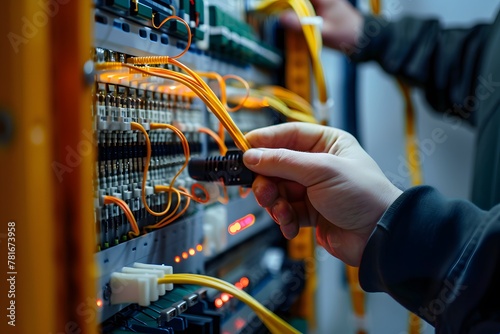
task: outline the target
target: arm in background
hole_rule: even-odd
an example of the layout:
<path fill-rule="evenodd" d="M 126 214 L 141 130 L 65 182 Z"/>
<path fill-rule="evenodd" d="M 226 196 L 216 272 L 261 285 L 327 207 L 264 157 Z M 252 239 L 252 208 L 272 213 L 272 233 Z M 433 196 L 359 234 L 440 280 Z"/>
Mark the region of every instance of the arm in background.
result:
<path fill-rule="evenodd" d="M 470 28 L 444 29 L 437 19 L 421 19 L 410 17 L 406 17 L 392 23 L 381 17 L 365 16 L 363 30 L 358 39 L 357 47 L 350 50 L 348 56 L 355 61 L 365 61 L 376 60 L 386 72 L 397 76 L 410 84 L 424 89 L 428 101 L 435 110 L 443 112 L 449 110 L 454 110 L 454 106 L 464 104 L 464 99 L 469 96 L 473 96 L 478 82 L 479 71 L 485 45 L 492 29 L 490 25 L 484 24 L 479 24 Z M 456 113 L 474 125 L 474 119 L 467 114 Z"/>

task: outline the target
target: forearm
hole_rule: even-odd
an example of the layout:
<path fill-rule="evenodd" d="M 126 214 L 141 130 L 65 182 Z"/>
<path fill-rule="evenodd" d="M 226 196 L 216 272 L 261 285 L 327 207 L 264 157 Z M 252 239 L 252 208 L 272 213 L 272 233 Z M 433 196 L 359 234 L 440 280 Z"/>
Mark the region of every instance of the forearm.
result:
<path fill-rule="evenodd" d="M 370 239 L 364 252 L 360 270 L 360 280 L 363 288 L 369 292 L 382 291 L 388 293 L 404 306 L 417 314 L 436 327 L 438 332 L 456 332 L 465 326 L 472 326 L 476 322 L 485 323 L 500 315 L 499 303 L 486 300 L 495 290 L 498 297 L 498 289 L 494 283 L 499 277 L 500 205 L 489 211 L 482 211 L 467 201 L 451 201 L 444 198 L 435 190 L 429 187 L 417 187 L 407 191 L 387 210 Z"/>
<path fill-rule="evenodd" d="M 366 16 L 363 30 L 358 40 L 357 47 L 349 50 L 348 54 L 353 61 L 363 61 L 376 60 L 386 72 L 400 77 L 409 83 L 424 89 L 427 99 L 434 109 L 441 111 L 453 110 L 457 106 L 463 105 L 466 98 L 474 95 L 474 91 L 478 81 L 478 73 L 484 47 L 490 31 L 490 25 L 477 25 L 469 29 L 443 29 L 439 22 L 434 19 L 425 20 L 409 17 L 393 22 L 389 22 L 382 18 L 376 18 L 372 16 Z"/>

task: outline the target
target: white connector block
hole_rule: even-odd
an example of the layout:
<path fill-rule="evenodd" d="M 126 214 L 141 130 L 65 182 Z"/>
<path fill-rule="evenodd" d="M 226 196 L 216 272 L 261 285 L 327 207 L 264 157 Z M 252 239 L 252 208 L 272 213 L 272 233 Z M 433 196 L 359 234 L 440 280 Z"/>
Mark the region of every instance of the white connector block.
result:
<path fill-rule="evenodd" d="M 136 303 L 142 306 L 150 306 L 150 301 L 151 279 L 156 280 L 156 276 L 145 274 L 136 274 L 118 273 L 116 272 L 111 274 L 110 282 L 111 290 L 111 304 Z"/>
<path fill-rule="evenodd" d="M 164 275 L 162 276 L 173 274 L 173 268 L 172 266 L 160 265 L 151 264 L 147 264 L 136 262 L 132 266 L 136 268 L 148 269 L 152 269 L 159 270 L 163 271 Z M 168 292 L 169 291 L 173 290 L 173 284 L 165 284 L 165 288 Z"/>
<path fill-rule="evenodd" d="M 123 273 L 136 274 L 146 274 L 155 275 L 158 279 L 164 276 L 164 272 L 160 270 L 150 269 L 139 268 L 127 267 L 123 267 L 122 270 Z M 166 288 L 164 284 L 156 284 L 157 288 L 156 289 L 152 288 L 150 292 L 150 301 L 154 301 L 158 300 L 158 298 L 166 293 Z"/>
<path fill-rule="evenodd" d="M 111 304 L 136 303 L 142 306 L 149 306 L 151 302 L 157 301 L 159 297 L 165 294 L 167 290 L 173 290 L 173 284 L 158 284 L 158 279 L 173 273 L 173 269 L 171 266 L 148 264 L 135 262 L 132 267 L 123 267 L 121 272 L 112 273 L 110 278 L 111 296 Z"/>

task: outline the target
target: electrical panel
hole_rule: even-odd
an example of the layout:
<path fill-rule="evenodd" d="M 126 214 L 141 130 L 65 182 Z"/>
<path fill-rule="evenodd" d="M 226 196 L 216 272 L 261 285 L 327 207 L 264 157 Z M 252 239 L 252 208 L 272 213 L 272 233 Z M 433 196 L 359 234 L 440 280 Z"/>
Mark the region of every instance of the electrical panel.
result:
<path fill-rule="evenodd" d="M 91 52 L 96 67 L 92 111 L 94 134 L 98 147 L 94 168 L 95 260 L 98 270 L 96 282 L 96 302 L 98 309 L 98 325 L 103 333 L 244 333 L 262 332 L 266 329 L 250 308 L 226 293 L 196 285 L 155 286 L 156 278 L 166 273 L 182 273 L 205 274 L 221 278 L 248 292 L 272 311 L 287 312 L 304 284 L 304 269 L 301 264 L 288 259 L 279 229 L 265 211 L 259 207 L 248 188 L 211 183 L 201 184 L 190 177 L 186 168 L 186 150 L 193 159 L 219 155 L 220 144 L 207 134 L 208 129 L 223 136 L 223 145 L 235 149 L 234 141 L 220 127 L 219 119 L 212 114 L 201 99 L 179 82 L 159 76 L 136 73 L 127 68 L 99 68 L 99 64 L 121 63 L 126 65 L 135 57 L 175 56 L 185 52 L 178 60 L 196 73 L 213 73 L 204 81 L 220 96 L 222 88 L 213 75 L 237 75 L 254 87 L 273 85 L 284 60 L 275 40 L 275 25 L 271 19 L 247 21 L 248 1 L 157 0 L 95 0 L 94 5 L 94 44 Z M 251 110 L 244 107 L 230 114 L 242 133 L 281 121 L 276 113 L 266 108 Z M 235 80 L 232 84 L 225 80 L 227 95 L 244 96 L 242 85 Z M 146 64 L 148 71 L 159 69 L 182 73 L 183 69 L 171 64 Z M 191 199 L 204 197 L 207 203 L 196 203 Z M 150 277 L 155 287 L 149 286 L 145 277 Z M 177 191 L 170 190 L 174 180 Z M 237 98 L 229 103 L 238 104 Z M 192 198 L 182 194 L 191 193 Z"/>

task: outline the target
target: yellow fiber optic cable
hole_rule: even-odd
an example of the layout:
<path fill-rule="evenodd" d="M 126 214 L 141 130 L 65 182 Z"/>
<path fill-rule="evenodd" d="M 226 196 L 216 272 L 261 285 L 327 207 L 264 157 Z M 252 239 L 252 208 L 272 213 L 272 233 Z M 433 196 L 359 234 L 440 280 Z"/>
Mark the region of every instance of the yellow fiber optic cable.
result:
<path fill-rule="evenodd" d="M 222 80 L 227 81 L 228 79 L 232 79 L 237 81 L 240 82 L 245 90 L 245 94 L 240 100 L 234 107 L 229 107 L 226 102 L 226 107 L 229 112 L 235 112 L 241 109 L 246 99 L 249 97 L 250 93 L 250 87 L 247 81 L 245 80 L 239 76 L 232 74 L 227 74 L 221 77 L 224 79 Z"/>
<path fill-rule="evenodd" d="M 365 294 L 360 285 L 359 280 L 359 271 L 357 267 L 345 265 L 349 287 L 350 294 L 352 303 L 353 312 L 356 318 L 362 323 L 365 317 Z M 366 334 L 366 329 L 360 326 L 356 330 L 356 334 Z"/>
<path fill-rule="evenodd" d="M 174 19 L 181 22 L 186 27 L 188 34 L 188 42 L 186 48 L 178 55 L 174 57 L 164 56 L 140 57 L 134 57 L 127 60 L 129 63 L 136 64 L 150 65 L 157 64 L 171 64 L 178 67 L 188 74 L 188 76 L 195 80 L 201 89 L 206 94 L 209 101 L 214 102 L 214 104 L 207 104 L 206 99 L 203 99 L 201 95 L 197 93 L 198 96 L 209 106 L 215 106 L 215 109 L 209 108 L 217 117 L 221 123 L 231 136 L 235 142 L 235 143 L 243 152 L 250 148 L 250 145 L 239 129 L 229 115 L 226 108 L 215 95 L 215 94 L 199 75 L 188 67 L 176 60 L 178 58 L 187 52 L 191 44 L 192 37 L 191 30 L 188 23 L 178 16 L 171 16 L 166 18 L 158 25 L 153 24 L 154 28 L 159 28 L 168 21 Z M 188 86 L 191 89 L 196 92 L 193 88 Z"/>
<path fill-rule="evenodd" d="M 214 102 L 214 107 L 210 109 L 217 117 L 222 125 L 224 126 L 235 142 L 238 147 L 243 151 L 246 151 L 239 145 L 250 147 L 248 142 L 234 122 L 231 118 L 228 112 L 232 110 L 234 111 L 237 109 L 227 109 L 227 101 L 225 105 L 217 98 L 215 94 L 204 80 L 200 77 L 193 71 L 179 62 L 176 61 L 172 64 L 176 64 L 199 82 L 201 82 L 201 86 L 206 92 L 208 96 L 207 97 L 209 100 Z M 226 86 L 224 82 L 224 87 Z"/>
<path fill-rule="evenodd" d="M 249 306 L 273 334 L 286 334 L 290 333 L 295 334 L 299 332 L 275 314 L 261 304 L 247 293 L 242 290 L 237 289 L 234 285 L 219 279 L 213 277 L 193 274 L 170 274 L 158 280 L 158 284 L 167 284 L 171 283 L 176 284 L 191 284 L 200 285 L 216 289 L 228 293 L 232 295 Z"/>
<path fill-rule="evenodd" d="M 181 18 L 174 16 L 170 16 L 162 21 L 158 26 L 153 23 L 155 28 L 159 28 L 168 21 L 174 19 L 185 25 L 188 32 L 188 40 L 187 47 L 177 56 L 132 57 L 126 61 L 131 64 L 113 63 L 100 63 L 96 64 L 96 69 L 116 69 L 120 67 L 127 67 L 136 71 L 180 82 L 192 90 L 209 108 L 216 116 L 234 140 L 237 147 L 243 151 L 249 149 L 250 145 L 244 136 L 229 115 L 225 107 L 210 88 L 201 77 L 188 67 L 176 60 L 188 51 L 191 41 L 191 31 L 188 24 Z M 181 73 L 165 69 L 157 68 L 133 66 L 129 64 L 142 65 L 148 65 L 171 64 L 183 70 L 186 74 Z"/>
<path fill-rule="evenodd" d="M 411 184 L 414 186 L 421 184 L 423 179 L 422 176 L 422 172 L 420 166 L 420 159 L 419 152 L 416 141 L 415 120 L 415 112 L 413 103 L 411 98 L 410 89 L 408 85 L 397 78 L 397 83 L 403 96 L 405 105 L 405 120 L 406 142 L 406 150 L 409 164 Z M 420 334 L 422 327 L 420 318 L 410 311 L 409 316 L 408 334 Z M 380 0 L 370 0 L 371 10 L 375 15 L 379 15 L 381 10 L 381 5 Z"/>
<path fill-rule="evenodd" d="M 312 111 L 312 108 L 309 104 L 297 99 L 291 95 L 287 96 L 273 93 L 274 92 L 262 89 L 253 89 L 250 92 L 250 96 L 243 103 L 243 107 L 250 109 L 272 108 L 290 119 L 297 121 L 313 123 L 318 123 Z"/>
<path fill-rule="evenodd" d="M 201 77 L 203 77 L 217 81 L 217 82 L 219 86 L 221 103 L 226 106 L 226 110 L 227 108 L 227 97 L 226 84 L 224 79 L 223 78 L 219 73 L 215 72 L 195 72 Z"/>
<path fill-rule="evenodd" d="M 320 102 L 324 104 L 328 103 L 328 97 L 325 77 L 321 59 L 322 41 L 321 33 L 319 26 L 305 21 L 309 18 L 315 18 L 316 16 L 314 9 L 309 0 L 264 0 L 258 4 L 256 10 L 265 12 L 270 14 L 280 12 L 292 8 L 302 22 L 302 28 L 311 57 L 311 64 L 318 90 L 318 97 Z"/>
<path fill-rule="evenodd" d="M 192 36 L 190 27 L 188 23 L 183 19 L 178 16 L 174 15 L 166 17 L 159 25 L 155 25 L 154 19 L 155 13 L 153 13 L 152 17 L 151 22 L 154 28 L 158 29 L 160 28 L 166 23 L 171 20 L 175 20 L 180 22 L 186 27 L 188 34 L 187 46 L 186 47 L 182 52 L 175 56 L 170 57 L 170 58 L 175 59 L 182 57 L 185 53 L 187 53 L 191 45 L 192 41 Z"/>
<path fill-rule="evenodd" d="M 250 88 L 248 82 L 242 78 L 238 76 L 234 75 L 228 75 L 222 76 L 215 72 L 197 72 L 198 75 L 212 79 L 217 80 L 221 94 L 221 102 L 225 107 L 228 112 L 235 112 L 241 109 L 248 98 L 250 93 Z M 230 107 L 227 102 L 226 81 L 228 79 L 234 79 L 242 83 L 246 91 L 246 95 L 242 97 L 238 97 L 239 101 L 234 107 Z M 225 135 L 224 126 L 219 122 L 218 136 L 224 141 Z"/>
<path fill-rule="evenodd" d="M 199 76 L 204 77 L 211 79 L 216 80 L 219 86 L 221 96 L 220 100 L 225 107 L 228 112 L 234 112 L 239 110 L 243 105 L 245 100 L 248 98 L 250 89 L 248 82 L 242 78 L 236 75 L 226 75 L 222 76 L 216 72 L 196 72 Z M 227 104 L 228 98 L 227 100 L 226 81 L 228 79 L 234 79 L 242 83 L 246 91 L 246 94 L 241 100 L 235 107 L 231 107 Z"/>
<path fill-rule="evenodd" d="M 317 122 L 314 116 L 295 111 L 287 107 L 287 105 L 279 99 L 268 96 L 264 96 L 263 101 L 264 105 L 268 106 L 278 111 L 287 117 L 299 121 L 313 123 L 317 123 Z"/>
<path fill-rule="evenodd" d="M 268 92 L 283 101 L 289 108 L 297 110 L 314 117 L 314 112 L 313 108 L 308 101 L 303 98 L 299 95 L 283 87 L 279 86 L 265 86 L 259 88 L 259 91 Z"/>
<path fill-rule="evenodd" d="M 371 10 L 375 15 L 379 15 L 381 10 L 381 4 L 380 0 L 370 0 L 370 6 Z"/>
<path fill-rule="evenodd" d="M 398 86 L 403 96 L 405 105 L 405 121 L 406 143 L 406 149 L 409 165 L 410 178 L 412 186 L 420 185 L 423 182 L 422 173 L 420 166 L 420 157 L 416 139 L 415 112 L 411 97 L 410 87 L 398 78 L 397 79 Z"/>

